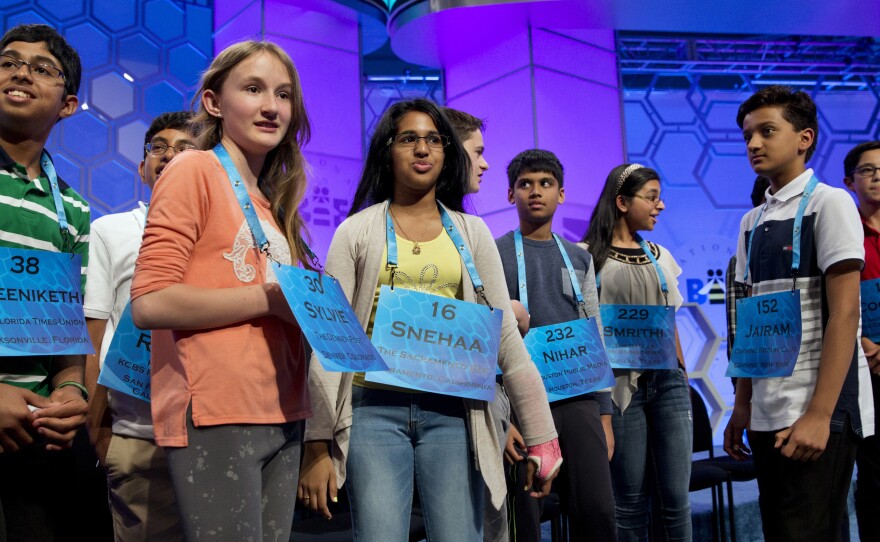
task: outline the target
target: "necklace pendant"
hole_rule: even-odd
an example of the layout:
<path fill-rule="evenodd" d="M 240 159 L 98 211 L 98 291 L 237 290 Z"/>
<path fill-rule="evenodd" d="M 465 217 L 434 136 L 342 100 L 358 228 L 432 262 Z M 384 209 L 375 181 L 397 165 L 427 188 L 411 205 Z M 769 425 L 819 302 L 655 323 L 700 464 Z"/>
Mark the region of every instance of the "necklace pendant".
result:
<path fill-rule="evenodd" d="M 412 251 L 412 254 L 417 255 L 418 255 L 421 253 L 421 249 L 419 245 L 418 244 L 414 244 Z"/>

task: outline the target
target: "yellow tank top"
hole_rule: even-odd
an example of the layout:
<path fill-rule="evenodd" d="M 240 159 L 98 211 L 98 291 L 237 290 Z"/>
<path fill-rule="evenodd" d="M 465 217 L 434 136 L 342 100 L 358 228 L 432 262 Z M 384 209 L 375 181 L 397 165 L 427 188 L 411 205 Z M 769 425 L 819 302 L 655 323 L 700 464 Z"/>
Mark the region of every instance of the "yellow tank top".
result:
<path fill-rule="evenodd" d="M 415 243 L 396 235 L 398 250 L 398 267 L 395 274 L 394 287 L 414 290 L 444 297 L 462 299 L 461 259 L 453 242 L 446 231 L 442 231 L 436 239 L 419 243 L 422 252 L 417 255 L 411 253 Z M 378 282 L 375 289 L 373 304 L 366 334 L 371 337 L 382 284 L 391 286 L 391 271 L 386 267 L 387 257 L 387 246 L 383 252 Z M 359 372 L 354 375 L 353 385 L 408 392 L 412 394 L 413 390 L 366 382 L 363 373 Z"/>

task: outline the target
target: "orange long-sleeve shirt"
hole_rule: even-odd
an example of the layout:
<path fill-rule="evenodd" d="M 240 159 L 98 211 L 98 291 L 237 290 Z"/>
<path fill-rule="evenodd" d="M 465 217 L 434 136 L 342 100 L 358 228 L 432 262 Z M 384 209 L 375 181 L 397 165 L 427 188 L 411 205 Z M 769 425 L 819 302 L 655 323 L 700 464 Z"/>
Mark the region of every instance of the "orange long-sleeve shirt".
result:
<path fill-rule="evenodd" d="M 152 411 L 157 444 L 164 446 L 187 446 L 186 410 L 191 401 L 193 424 L 197 426 L 232 424 L 274 424 L 299 420 L 311 416 L 306 382 L 307 370 L 303 338 L 299 328 L 274 317 L 263 317 L 233 325 L 195 331 L 156 332 L 153 337 L 151 366 L 152 384 Z M 231 288 L 276 281 L 273 263 L 255 248 L 253 238 L 223 167 L 211 152 L 189 151 L 177 157 L 168 165 L 154 190 L 142 247 L 137 262 L 132 285 L 132 299 L 178 284 L 209 288 Z M 272 258 L 281 263 L 290 264 L 289 248 L 270 211 L 269 202 L 260 194 L 250 193 L 253 205 L 270 242 Z"/>

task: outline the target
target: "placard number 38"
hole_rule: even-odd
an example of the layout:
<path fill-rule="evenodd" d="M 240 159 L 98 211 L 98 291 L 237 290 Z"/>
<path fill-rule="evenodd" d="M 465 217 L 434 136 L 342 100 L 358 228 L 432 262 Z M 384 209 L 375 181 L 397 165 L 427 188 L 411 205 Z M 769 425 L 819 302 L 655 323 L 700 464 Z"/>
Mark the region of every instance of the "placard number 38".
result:
<path fill-rule="evenodd" d="M 39 259 L 36 257 L 31 257 L 25 258 L 21 256 L 13 256 L 11 259 L 13 263 L 10 271 L 14 273 L 20 273 L 35 274 L 39 273 Z"/>

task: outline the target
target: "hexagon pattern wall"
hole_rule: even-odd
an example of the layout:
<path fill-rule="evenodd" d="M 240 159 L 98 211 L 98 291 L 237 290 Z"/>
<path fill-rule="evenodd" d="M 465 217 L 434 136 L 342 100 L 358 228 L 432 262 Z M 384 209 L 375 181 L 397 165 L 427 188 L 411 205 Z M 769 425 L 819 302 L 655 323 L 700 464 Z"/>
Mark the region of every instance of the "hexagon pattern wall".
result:
<path fill-rule="evenodd" d="M 78 96 L 82 107 L 74 116 L 59 123 L 47 143 L 60 175 L 91 202 L 93 219 L 107 213 L 129 210 L 140 199 L 146 199 L 148 190 L 137 177 L 137 166 L 143 156 L 143 138 L 150 121 L 159 113 L 188 108 L 200 72 L 206 68 L 212 53 L 212 2 L 160 0 L 67 0 L 63 1 L 35 0 L 30 1 L 0 0 L 0 26 L 4 31 L 20 23 L 45 23 L 57 28 L 79 52 L 83 66 L 83 79 Z"/>
<path fill-rule="evenodd" d="M 750 195 L 755 177 L 745 157 L 746 148 L 736 121 L 736 110 L 752 91 L 735 92 L 702 89 L 697 76 L 688 76 L 692 87 L 684 90 L 630 89 L 623 92 L 628 159 L 656 169 L 661 177 L 666 210 L 661 214 L 655 231 L 647 236 L 668 248 L 683 270 L 678 284 L 686 302 L 694 305 L 677 318 L 689 368 L 695 384 L 706 399 L 715 429 L 716 442 L 720 442 L 733 402 L 732 385 L 724 375 L 727 366 L 726 343 L 726 317 L 724 307 L 724 276 L 729 258 L 734 254 L 740 219 L 751 206 Z M 842 188 L 842 161 L 847 151 L 859 142 L 880 138 L 879 98 L 875 91 L 809 91 L 819 107 L 819 140 L 816 152 L 810 163 L 822 182 Z"/>

